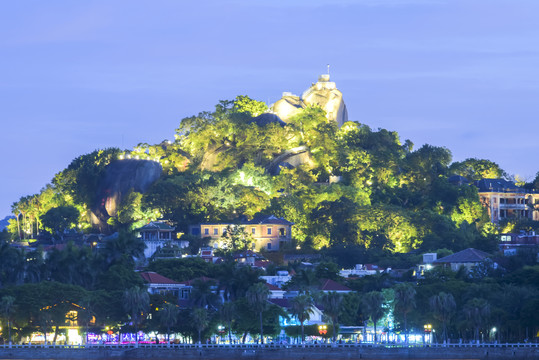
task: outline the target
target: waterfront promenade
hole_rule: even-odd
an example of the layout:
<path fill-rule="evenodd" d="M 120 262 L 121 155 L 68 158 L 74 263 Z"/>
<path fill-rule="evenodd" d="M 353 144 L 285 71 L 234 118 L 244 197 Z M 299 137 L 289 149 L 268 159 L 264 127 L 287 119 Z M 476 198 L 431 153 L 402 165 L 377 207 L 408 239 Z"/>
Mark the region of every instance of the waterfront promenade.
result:
<path fill-rule="evenodd" d="M 178 344 L 80 345 L 11 345 L 0 345 L 0 359 L 78 359 L 82 358 L 91 359 L 150 359 L 155 360 L 176 358 L 189 360 L 194 359 L 265 359 L 278 360 L 307 359 L 324 360 L 347 359 L 539 359 L 539 343 L 522 343 L 520 344 L 439 344 L 417 345 L 345 344 L 299 344 L 295 345 L 275 344 Z"/>

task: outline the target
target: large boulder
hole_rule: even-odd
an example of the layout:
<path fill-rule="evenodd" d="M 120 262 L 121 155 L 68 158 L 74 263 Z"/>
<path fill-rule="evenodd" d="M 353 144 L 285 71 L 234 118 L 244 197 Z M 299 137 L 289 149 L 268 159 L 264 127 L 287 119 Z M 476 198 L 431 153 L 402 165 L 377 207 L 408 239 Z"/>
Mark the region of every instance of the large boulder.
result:
<path fill-rule="evenodd" d="M 335 82 L 331 82 L 328 74 L 320 76 L 317 82 L 312 84 L 300 97 L 287 92 L 283 93 L 283 97 L 272 105 L 271 110 L 281 119 L 286 122 L 303 108 L 315 105 L 320 106 L 326 113 L 328 119 L 336 122 L 340 126 L 348 121 L 348 113 L 343 98 L 342 92 L 337 89 Z"/>
<path fill-rule="evenodd" d="M 162 167 L 158 162 L 147 160 L 141 160 L 127 159 L 113 162 L 107 166 L 104 176 L 101 178 L 98 192 L 96 195 L 96 202 L 92 210 L 92 221 L 93 225 L 105 230 L 108 219 L 117 215 L 118 207 L 122 200 L 130 191 L 134 191 L 142 193 L 146 192 L 153 183 L 160 178 L 162 171 Z"/>

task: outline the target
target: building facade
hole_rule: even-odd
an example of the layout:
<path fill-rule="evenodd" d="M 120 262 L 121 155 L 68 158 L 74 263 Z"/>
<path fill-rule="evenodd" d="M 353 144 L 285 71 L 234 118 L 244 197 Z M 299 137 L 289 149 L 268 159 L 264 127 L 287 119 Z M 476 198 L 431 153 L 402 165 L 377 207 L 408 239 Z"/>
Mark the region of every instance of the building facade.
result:
<path fill-rule="evenodd" d="M 502 179 L 483 179 L 475 182 L 475 184 L 478 188 L 479 195 L 481 203 L 487 208 L 492 223 L 497 223 L 503 219 L 525 218 L 539 222 L 539 213 L 536 209 L 539 205 L 539 190 L 522 188 L 509 181 Z"/>
<path fill-rule="evenodd" d="M 175 228 L 162 221 L 153 221 L 136 230 L 139 232 L 141 238 L 144 242 L 146 247 L 144 251 L 145 258 L 150 258 L 157 250 L 161 249 L 168 244 L 172 244 L 173 243 L 180 248 L 185 248 L 190 244 L 186 241 L 180 241 L 175 238 Z"/>
<path fill-rule="evenodd" d="M 293 223 L 283 218 L 279 218 L 273 215 L 257 217 L 249 221 L 241 221 L 235 224 L 231 223 L 206 223 L 189 226 L 189 232 L 191 235 L 210 238 L 210 245 L 216 248 L 221 248 L 222 236 L 225 235 L 228 227 L 243 227 L 246 232 L 253 238 L 255 250 L 265 249 L 269 251 L 277 251 L 282 245 L 291 241 L 291 232 Z"/>

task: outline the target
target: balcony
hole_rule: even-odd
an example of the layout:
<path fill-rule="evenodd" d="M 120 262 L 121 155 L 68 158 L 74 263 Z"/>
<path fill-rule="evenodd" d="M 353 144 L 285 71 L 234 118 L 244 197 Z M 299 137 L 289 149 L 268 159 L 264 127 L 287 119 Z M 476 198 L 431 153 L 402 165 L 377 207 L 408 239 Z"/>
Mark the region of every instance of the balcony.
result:
<path fill-rule="evenodd" d="M 506 209 L 523 210 L 528 210 L 529 208 L 527 204 L 504 203 L 500 203 L 499 206 L 500 209 Z"/>

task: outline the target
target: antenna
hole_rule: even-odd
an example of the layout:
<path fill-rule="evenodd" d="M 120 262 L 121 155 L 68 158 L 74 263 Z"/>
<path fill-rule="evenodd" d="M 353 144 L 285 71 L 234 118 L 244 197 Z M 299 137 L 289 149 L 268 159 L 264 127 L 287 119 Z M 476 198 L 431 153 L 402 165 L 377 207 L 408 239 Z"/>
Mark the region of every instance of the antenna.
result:
<path fill-rule="evenodd" d="M 330 64 L 327 64 L 327 74 L 330 75 Z"/>

